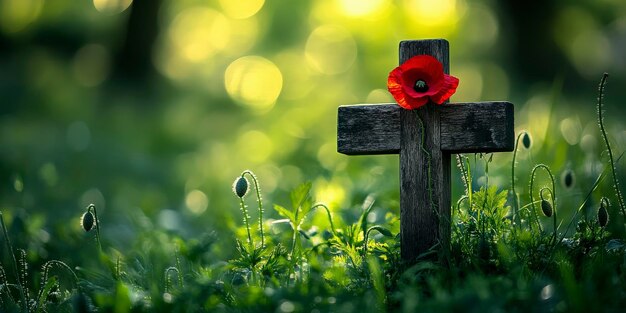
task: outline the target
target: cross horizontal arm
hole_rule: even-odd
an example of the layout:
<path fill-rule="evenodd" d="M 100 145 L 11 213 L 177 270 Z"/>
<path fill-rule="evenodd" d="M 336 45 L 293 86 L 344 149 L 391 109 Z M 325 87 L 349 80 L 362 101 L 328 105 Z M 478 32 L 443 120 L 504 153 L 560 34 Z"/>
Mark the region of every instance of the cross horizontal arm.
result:
<path fill-rule="evenodd" d="M 453 103 L 436 106 L 440 116 L 441 150 L 456 153 L 512 151 L 514 147 L 514 115 L 513 104 L 506 102 L 479 102 L 477 103 Z M 400 150 L 400 111 L 404 110 L 396 104 L 382 104 L 380 105 L 360 105 L 340 106 L 338 112 L 338 140 L 337 144 L 338 152 L 351 155 L 397 154 Z"/>

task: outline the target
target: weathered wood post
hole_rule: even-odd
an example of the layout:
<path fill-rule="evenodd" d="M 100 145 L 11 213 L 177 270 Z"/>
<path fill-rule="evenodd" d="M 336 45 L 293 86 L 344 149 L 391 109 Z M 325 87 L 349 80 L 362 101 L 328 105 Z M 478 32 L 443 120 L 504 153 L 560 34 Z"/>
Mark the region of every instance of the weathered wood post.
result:
<path fill-rule="evenodd" d="M 449 251 L 451 194 L 451 153 L 512 151 L 514 147 L 514 122 L 513 105 L 508 102 L 481 102 L 437 105 L 432 103 L 415 110 L 406 110 L 394 104 L 340 106 L 338 112 L 338 152 L 350 155 L 400 154 L 401 255 L 403 259 L 411 261 L 435 247 L 442 257 Z M 406 41 L 400 43 L 400 65 L 413 56 L 425 54 L 433 56 L 443 64 L 445 73 L 449 73 L 449 44 L 445 39 Z"/>

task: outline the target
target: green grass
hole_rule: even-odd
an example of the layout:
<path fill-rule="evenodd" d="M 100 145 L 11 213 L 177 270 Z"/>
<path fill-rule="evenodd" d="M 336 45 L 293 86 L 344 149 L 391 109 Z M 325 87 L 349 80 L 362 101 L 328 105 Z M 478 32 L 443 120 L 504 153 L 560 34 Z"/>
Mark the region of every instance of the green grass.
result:
<path fill-rule="evenodd" d="M 601 172 L 574 179 L 574 172 L 582 173 L 583 163 L 563 172 L 560 186 L 550 166 L 526 159 L 517 164 L 516 154 L 534 152 L 527 133 L 520 133 L 510 165 L 512 176 L 503 178 L 511 185 L 495 185 L 489 171 L 493 155 L 466 155 L 457 157 L 459 172 L 465 186 L 453 209 L 450 255 L 442 262 L 434 262 L 430 251 L 413 262 L 402 262 L 399 251 L 399 216 L 376 204 L 373 196 L 352 195 L 364 203 L 358 208 L 346 209 L 330 207 L 313 199 L 311 182 L 295 186 L 289 195 L 270 195 L 270 199 L 286 199 L 273 202 L 262 199 L 262 182 L 248 169 L 235 178 L 232 194 L 222 196 L 231 198 L 233 207 L 239 206 L 241 223 L 234 225 L 229 233 L 219 233 L 209 229 L 202 234 L 187 235 L 157 227 L 139 216 L 132 221 L 133 227 L 126 233 L 127 242 L 107 241 L 107 214 L 98 215 L 96 206 L 92 205 L 52 233 L 44 232 L 40 218 L 6 212 L 2 215 L 3 245 L 0 272 L 0 311 L 5 312 L 239 312 L 442 312 L 447 311 L 566 312 L 619 311 L 626 307 L 626 248 L 623 208 L 617 173 L 622 154 L 611 148 L 601 113 L 605 76 L 601 84 L 598 105 L 599 132 L 609 155 Z M 82 233 L 69 231 L 80 216 L 83 223 Z M 54 255 L 57 260 L 49 258 L 47 251 L 66 251 Z"/>

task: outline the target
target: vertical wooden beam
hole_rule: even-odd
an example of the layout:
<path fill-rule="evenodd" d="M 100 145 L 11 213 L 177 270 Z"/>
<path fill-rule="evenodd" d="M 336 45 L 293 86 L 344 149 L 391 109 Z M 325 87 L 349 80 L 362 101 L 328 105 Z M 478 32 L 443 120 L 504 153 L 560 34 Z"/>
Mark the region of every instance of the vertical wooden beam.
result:
<path fill-rule="evenodd" d="M 443 258 L 449 251 L 450 225 L 450 154 L 441 150 L 440 137 L 440 123 L 439 112 L 435 109 L 434 104 L 430 103 L 416 110 L 401 110 L 400 116 L 401 130 L 400 165 L 401 253 L 404 260 L 413 260 L 433 247 L 438 245 L 439 256 Z M 404 41 L 400 42 L 400 65 L 415 55 L 427 54 L 433 56 L 443 64 L 445 73 L 449 73 L 449 45 L 447 41 L 442 39 L 432 40 Z"/>

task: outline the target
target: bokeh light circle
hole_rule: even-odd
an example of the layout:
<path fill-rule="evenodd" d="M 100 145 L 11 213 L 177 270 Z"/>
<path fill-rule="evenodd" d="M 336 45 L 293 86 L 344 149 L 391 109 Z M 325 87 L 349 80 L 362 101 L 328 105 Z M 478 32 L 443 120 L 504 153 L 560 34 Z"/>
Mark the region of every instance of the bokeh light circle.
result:
<path fill-rule="evenodd" d="M 195 215 L 199 215 L 206 211 L 208 206 L 209 200 L 205 193 L 199 190 L 195 189 L 187 194 L 185 198 L 185 204 L 188 210 Z"/>
<path fill-rule="evenodd" d="M 361 17 L 375 14 L 386 8 L 389 4 L 389 0 L 370 0 L 366 1 L 360 0 L 339 0 L 339 4 L 340 8 L 347 16 L 356 17 Z"/>
<path fill-rule="evenodd" d="M 131 6 L 133 0 L 93 0 L 94 7 L 101 13 L 114 14 L 121 13 Z"/>
<path fill-rule="evenodd" d="M 246 56 L 236 60 L 229 65 L 226 70 L 224 80 L 226 90 L 231 98 L 251 108 L 262 110 L 267 110 L 272 108 L 281 92 L 283 84 L 283 77 L 281 72 L 277 66 L 272 62 L 260 56 Z"/>
<path fill-rule="evenodd" d="M 230 41 L 231 33 L 231 23 L 224 15 L 212 9 L 195 7 L 185 10 L 176 16 L 170 27 L 168 35 L 171 42 L 177 53 L 185 59 L 192 62 L 200 62 L 209 58 L 226 47 Z"/>
<path fill-rule="evenodd" d="M 253 16 L 259 12 L 263 6 L 265 2 L 264 0 L 239 0 L 235 1 L 231 0 L 218 0 L 225 14 L 232 18 L 239 19 L 244 19 Z"/>
<path fill-rule="evenodd" d="M 43 0 L 4 0 L 0 2 L 0 29 L 6 33 L 15 33 L 21 31 L 38 18 L 42 10 L 43 4 Z"/>
<path fill-rule="evenodd" d="M 351 34 L 345 29 L 338 26 L 324 25 L 315 29 L 310 35 L 307 40 L 305 51 L 306 60 L 311 67 L 317 71 L 329 75 L 333 75 L 345 72 L 353 65 L 357 55 L 357 46 Z"/>

